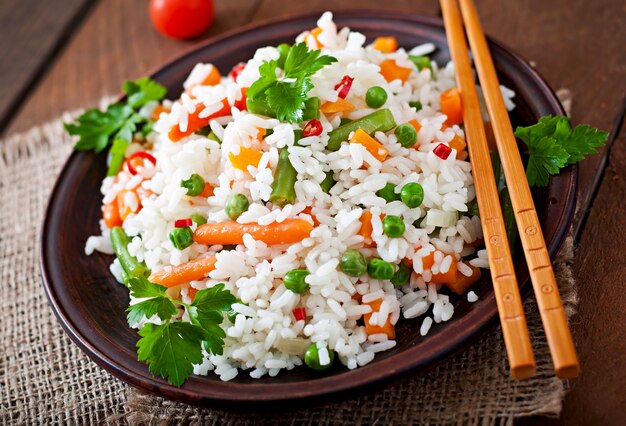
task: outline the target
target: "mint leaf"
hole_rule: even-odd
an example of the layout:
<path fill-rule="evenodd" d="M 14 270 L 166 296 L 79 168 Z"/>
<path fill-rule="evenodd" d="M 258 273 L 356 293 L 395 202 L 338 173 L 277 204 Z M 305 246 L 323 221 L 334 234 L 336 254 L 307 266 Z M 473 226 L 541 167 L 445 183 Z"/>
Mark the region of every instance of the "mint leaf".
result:
<path fill-rule="evenodd" d="M 586 155 L 597 153 L 597 149 L 603 146 L 607 140 L 609 135 L 608 132 L 600 131 L 599 129 L 593 128 L 587 125 L 577 125 L 563 146 L 571 156 L 568 160 L 568 164 L 574 164 L 584 159 Z"/>
<path fill-rule="evenodd" d="M 529 159 L 526 172 L 528 181 L 530 186 L 547 186 L 549 179 L 549 175 L 559 174 L 560 169 L 567 165 L 567 160 L 569 156 L 566 150 L 551 137 L 546 136 L 538 140 L 534 139 L 528 146 L 529 152 Z"/>
<path fill-rule="evenodd" d="M 127 104 L 136 109 L 141 107 L 151 101 L 159 101 L 165 96 L 167 89 L 162 85 L 147 77 L 144 77 L 133 82 L 131 81 L 125 81 L 121 89 L 128 95 Z"/>
<path fill-rule="evenodd" d="M 199 326 L 185 322 L 168 322 L 161 325 L 155 325 L 148 322 L 139 332 L 141 339 L 137 342 L 138 354 L 138 360 L 147 362 L 150 372 L 155 375 L 159 375 L 165 378 L 174 386 L 181 386 L 193 371 L 193 364 L 200 364 L 203 359 L 201 348 L 204 332 Z"/>

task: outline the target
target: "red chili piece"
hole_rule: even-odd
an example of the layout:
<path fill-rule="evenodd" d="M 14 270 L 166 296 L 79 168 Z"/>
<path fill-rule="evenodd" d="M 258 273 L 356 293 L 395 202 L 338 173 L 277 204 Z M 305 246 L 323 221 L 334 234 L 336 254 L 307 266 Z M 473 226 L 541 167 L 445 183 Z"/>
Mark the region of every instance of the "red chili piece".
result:
<path fill-rule="evenodd" d="M 128 170 L 132 175 L 136 175 L 137 171 L 134 166 L 132 162 L 133 159 L 138 158 L 144 159 L 150 161 L 155 166 L 157 161 L 156 158 L 149 153 L 145 151 L 139 151 L 134 153 L 126 160 L 127 164 Z"/>
<path fill-rule="evenodd" d="M 347 96 L 351 88 L 354 78 L 351 77 L 347 75 L 345 75 L 342 79 L 333 89 L 338 90 L 338 97 L 345 99 Z"/>
<path fill-rule="evenodd" d="M 314 136 L 318 136 L 321 135 L 323 129 L 322 124 L 320 120 L 314 119 L 310 121 L 309 121 L 304 128 L 302 133 L 304 137 Z"/>
<path fill-rule="evenodd" d="M 292 312 L 296 320 L 297 321 L 304 320 L 306 317 L 306 310 L 304 307 L 300 307 L 293 310 Z"/>
<path fill-rule="evenodd" d="M 179 219 L 175 220 L 174 224 L 175 228 L 182 228 L 189 227 L 191 226 L 193 222 L 191 218 L 186 218 L 182 219 Z"/>
<path fill-rule="evenodd" d="M 452 151 L 452 149 L 446 145 L 445 145 L 441 143 L 435 147 L 433 151 L 433 153 L 443 160 L 445 160 L 448 158 Z"/>
<path fill-rule="evenodd" d="M 237 81 L 237 79 L 241 72 L 242 72 L 246 65 L 247 64 L 242 62 L 233 67 L 229 74 L 229 78 L 230 77 L 235 81 Z"/>

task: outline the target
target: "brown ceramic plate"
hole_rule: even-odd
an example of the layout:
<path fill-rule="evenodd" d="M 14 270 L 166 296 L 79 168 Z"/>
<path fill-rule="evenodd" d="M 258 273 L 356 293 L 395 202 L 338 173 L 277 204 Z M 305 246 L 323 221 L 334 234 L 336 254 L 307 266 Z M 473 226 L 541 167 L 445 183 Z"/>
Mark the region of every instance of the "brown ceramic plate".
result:
<path fill-rule="evenodd" d="M 446 357 L 474 338 L 497 318 L 497 310 L 489 279 L 485 279 L 474 288 L 480 300 L 472 305 L 463 298 L 455 300 L 455 315 L 451 321 L 434 325 L 427 337 L 418 334 L 419 321 L 401 321 L 397 328 L 397 347 L 381 354 L 369 365 L 351 371 L 337 363 L 323 375 L 302 366 L 273 378 L 252 379 L 243 371 L 231 382 L 221 382 L 216 376 L 192 377 L 180 388 L 169 385 L 165 380 L 151 376 L 145 364 L 137 361 L 136 348 L 137 334 L 127 326 L 124 311 L 128 304 L 127 290 L 115 282 L 108 269 L 112 257 L 102 255 L 85 256 L 83 250 L 87 237 L 98 232 L 101 198 L 99 187 L 106 170 L 105 155 L 74 152 L 62 171 L 51 196 L 42 232 L 41 265 L 45 290 L 55 313 L 71 338 L 98 364 L 129 384 L 157 394 L 189 402 L 226 405 L 245 402 L 247 407 L 288 400 L 293 403 L 351 395 L 357 390 L 373 390 L 383 384 L 401 379 Z M 315 26 L 317 15 L 299 16 L 245 28 L 217 38 L 171 62 L 153 74 L 153 78 L 167 86 L 170 99 L 178 97 L 184 80 L 196 62 L 213 62 L 225 73 L 234 65 L 251 57 L 257 47 L 292 41 L 298 33 Z M 365 34 L 370 42 L 377 35 L 394 35 L 402 46 L 409 47 L 430 41 L 438 47 L 433 59 L 441 64 L 447 63 L 449 56 L 443 25 L 439 19 L 378 11 L 337 12 L 335 18 L 338 26 L 348 26 Z M 512 116 L 514 125 L 529 125 L 545 114 L 563 114 L 563 110 L 551 89 L 529 65 L 509 50 L 492 41 L 490 45 L 501 82 L 516 91 L 517 107 Z M 556 253 L 569 227 L 575 202 L 576 169 L 567 169 L 551 180 L 548 189 L 534 193 L 550 254 Z M 525 294 L 529 293 L 528 275 L 522 256 L 517 256 L 516 267 Z"/>

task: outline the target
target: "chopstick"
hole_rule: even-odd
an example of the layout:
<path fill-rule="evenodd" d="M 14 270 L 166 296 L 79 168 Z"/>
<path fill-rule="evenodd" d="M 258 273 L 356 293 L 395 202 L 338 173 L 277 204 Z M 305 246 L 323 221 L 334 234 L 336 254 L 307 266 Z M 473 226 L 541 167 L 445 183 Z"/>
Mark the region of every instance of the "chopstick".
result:
<path fill-rule="evenodd" d="M 504 105 L 495 69 L 473 0 L 460 0 L 462 14 L 480 82 L 493 128 L 497 146 L 506 180 L 535 295 L 546 335 L 556 374 L 559 378 L 572 378 L 578 375 L 580 368 L 574 345 L 560 297 L 558 288 L 541 228 L 507 111 Z"/>
<path fill-rule="evenodd" d="M 456 0 L 440 0 L 448 42 L 452 58 L 455 64 L 457 82 L 462 96 L 463 114 L 468 150 L 473 172 L 476 195 L 481 216 L 481 221 L 496 300 L 512 377 L 522 379 L 534 375 L 536 367 L 508 241 L 488 147 L 479 103 L 459 9 Z"/>

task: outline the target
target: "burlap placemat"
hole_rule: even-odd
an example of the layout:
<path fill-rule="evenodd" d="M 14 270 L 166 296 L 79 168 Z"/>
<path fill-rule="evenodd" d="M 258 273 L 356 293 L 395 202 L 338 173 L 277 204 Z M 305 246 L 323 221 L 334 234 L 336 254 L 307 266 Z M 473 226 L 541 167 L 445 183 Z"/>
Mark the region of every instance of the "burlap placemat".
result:
<path fill-rule="evenodd" d="M 537 362 L 538 374 L 530 380 L 516 381 L 509 379 L 506 357 L 499 327 L 493 329 L 466 349 L 445 361 L 429 372 L 373 394 L 345 401 L 293 412 L 248 415 L 219 410 L 202 409 L 143 394 L 114 378 L 88 359 L 67 337 L 51 311 L 42 288 L 38 263 L 40 229 L 47 199 L 55 179 L 71 150 L 72 142 L 62 129 L 62 119 L 0 141 L 0 311 L 0 416 L 4 424 L 47 423 L 76 424 L 109 422 L 114 423 L 147 424 L 161 423 L 254 424 L 261 420 L 287 424 L 486 424 L 509 423 L 515 418 L 532 415 L 559 416 L 567 384 L 554 377 L 548 350 L 533 297 L 524 304 Z M 555 262 L 555 269 L 568 315 L 574 314 L 577 299 L 575 286 L 568 264 L 573 256 L 572 242 L 569 238 Z"/>

